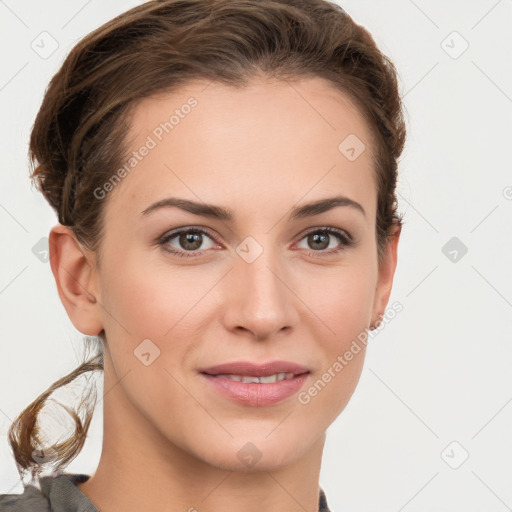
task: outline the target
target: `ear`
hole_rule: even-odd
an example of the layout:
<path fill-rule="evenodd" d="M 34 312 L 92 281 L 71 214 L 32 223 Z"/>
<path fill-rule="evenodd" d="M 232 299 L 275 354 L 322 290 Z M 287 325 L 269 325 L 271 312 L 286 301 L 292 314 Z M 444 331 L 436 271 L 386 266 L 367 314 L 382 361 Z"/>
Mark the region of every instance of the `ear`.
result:
<path fill-rule="evenodd" d="M 103 329 L 99 308 L 99 304 L 96 298 L 97 293 L 93 277 L 94 269 L 91 253 L 87 254 L 78 242 L 75 235 L 71 229 L 59 223 L 51 229 L 49 237 L 49 246 L 50 264 L 56 283 L 59 295 L 69 317 L 76 329 L 86 335 L 98 335 Z"/>
<path fill-rule="evenodd" d="M 389 238 L 385 248 L 383 259 L 379 265 L 378 284 L 377 282 L 371 325 L 373 328 L 377 328 L 381 322 L 390 297 L 397 260 L 397 250 L 399 239 L 401 232 L 401 226 L 395 226 Z"/>

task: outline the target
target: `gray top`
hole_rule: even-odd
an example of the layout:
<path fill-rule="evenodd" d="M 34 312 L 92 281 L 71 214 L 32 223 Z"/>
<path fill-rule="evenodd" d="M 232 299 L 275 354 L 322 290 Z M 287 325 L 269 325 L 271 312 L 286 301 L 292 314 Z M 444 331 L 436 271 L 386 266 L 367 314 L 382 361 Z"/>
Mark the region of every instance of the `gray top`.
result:
<path fill-rule="evenodd" d="M 39 479 L 41 490 L 32 485 L 24 486 L 24 494 L 0 494 L 0 512 L 100 512 L 76 484 L 88 480 L 90 475 L 75 473 L 57 473 L 56 475 L 44 476 Z M 323 489 L 320 489 L 319 512 L 330 512 Z"/>
<path fill-rule="evenodd" d="M 86 481 L 91 475 L 67 473 L 61 473 L 59 474 L 41 477 L 39 481 L 41 490 L 32 485 L 24 486 L 24 494 L 0 494 L 0 512 L 100 512 L 88 498 L 86 497 L 76 485 L 76 483 Z"/>

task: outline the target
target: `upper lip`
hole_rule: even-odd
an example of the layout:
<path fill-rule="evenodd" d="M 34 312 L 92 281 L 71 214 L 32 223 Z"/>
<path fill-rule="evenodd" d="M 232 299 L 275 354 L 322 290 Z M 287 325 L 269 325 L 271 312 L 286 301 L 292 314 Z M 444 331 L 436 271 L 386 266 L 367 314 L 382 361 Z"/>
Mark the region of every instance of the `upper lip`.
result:
<path fill-rule="evenodd" d="M 200 369 L 199 372 L 214 375 L 238 375 L 259 377 L 262 376 L 268 376 L 280 373 L 292 373 L 296 375 L 310 372 L 308 368 L 302 365 L 296 363 L 285 361 L 273 361 L 259 365 L 246 361 L 237 361 Z"/>

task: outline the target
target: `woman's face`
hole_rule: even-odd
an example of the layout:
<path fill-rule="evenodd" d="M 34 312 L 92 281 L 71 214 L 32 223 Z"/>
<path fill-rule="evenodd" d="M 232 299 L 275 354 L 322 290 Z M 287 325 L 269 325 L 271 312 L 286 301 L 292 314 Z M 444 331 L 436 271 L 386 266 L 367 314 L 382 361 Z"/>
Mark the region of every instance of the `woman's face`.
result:
<path fill-rule="evenodd" d="M 128 424 L 145 424 L 145 434 L 161 443 L 162 439 L 205 463 L 234 471 L 274 469 L 294 462 L 324 438 L 324 432 L 345 407 L 359 380 L 365 352 L 363 342 L 356 354 L 353 343 L 386 308 L 396 261 L 396 238 L 379 269 L 375 233 L 377 193 L 371 160 L 371 137 L 363 119 L 346 97 L 318 78 L 294 83 L 258 81 L 240 90 L 213 83 L 194 82 L 176 92 L 142 100 L 133 111 L 128 139 L 131 159 L 112 181 L 96 190 L 99 198 L 107 190 L 102 262 L 88 288 L 98 300 L 96 313 L 106 335 L 105 372 L 112 385 L 118 381 L 109 403 L 110 414 Z M 221 377 L 207 377 L 201 370 L 222 364 L 241 361 L 261 364 L 280 360 L 301 365 L 309 372 L 292 383 L 244 383 Z M 172 197 L 196 203 L 195 213 L 175 206 L 151 207 Z M 330 208 L 301 209 L 306 205 L 338 196 L 348 198 Z M 219 378 L 238 398 L 220 392 Z M 231 218 L 209 215 L 222 211 L 230 211 Z M 129 428 L 115 434 L 128 436 Z M 282 392 L 288 385 L 292 395 Z"/>

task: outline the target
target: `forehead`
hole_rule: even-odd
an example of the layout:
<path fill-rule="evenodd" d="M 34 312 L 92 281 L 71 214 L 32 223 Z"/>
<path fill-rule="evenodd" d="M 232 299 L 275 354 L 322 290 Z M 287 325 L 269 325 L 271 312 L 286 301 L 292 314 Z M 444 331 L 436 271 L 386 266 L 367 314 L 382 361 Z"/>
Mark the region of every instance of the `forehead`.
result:
<path fill-rule="evenodd" d="M 171 195 L 213 203 L 225 204 L 227 200 L 235 211 L 257 198 L 261 207 L 292 205 L 302 198 L 312 200 L 339 192 L 365 204 L 370 219 L 374 216 L 376 195 L 372 158 L 373 142 L 364 118 L 349 98 L 322 79 L 311 78 L 294 82 L 258 80 L 243 88 L 236 88 L 217 83 L 195 81 L 171 93 L 161 93 L 139 101 L 131 111 L 129 129 L 126 139 L 128 147 L 124 176 L 111 195 L 109 209 L 114 213 L 130 214 L 130 210 L 142 211 L 149 203 Z"/>

